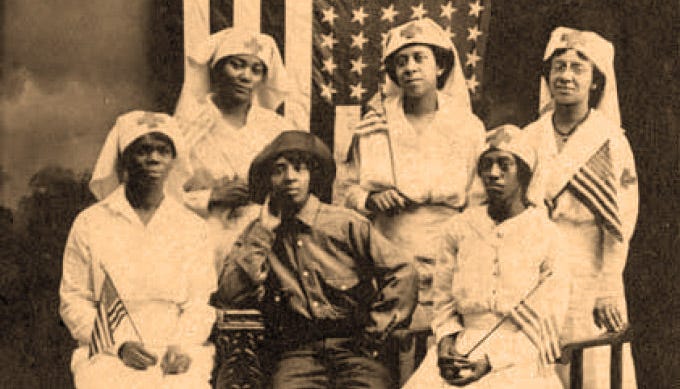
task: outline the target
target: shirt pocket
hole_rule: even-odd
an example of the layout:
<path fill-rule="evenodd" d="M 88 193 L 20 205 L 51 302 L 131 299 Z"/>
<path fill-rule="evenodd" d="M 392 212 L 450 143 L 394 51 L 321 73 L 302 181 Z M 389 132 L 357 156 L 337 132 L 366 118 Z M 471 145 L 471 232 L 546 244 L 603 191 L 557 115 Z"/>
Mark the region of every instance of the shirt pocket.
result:
<path fill-rule="evenodd" d="M 341 291 L 348 291 L 353 289 L 357 286 L 359 282 L 359 278 L 357 276 L 349 275 L 347 276 L 333 276 L 324 278 L 324 283 L 330 287 L 336 290 Z"/>

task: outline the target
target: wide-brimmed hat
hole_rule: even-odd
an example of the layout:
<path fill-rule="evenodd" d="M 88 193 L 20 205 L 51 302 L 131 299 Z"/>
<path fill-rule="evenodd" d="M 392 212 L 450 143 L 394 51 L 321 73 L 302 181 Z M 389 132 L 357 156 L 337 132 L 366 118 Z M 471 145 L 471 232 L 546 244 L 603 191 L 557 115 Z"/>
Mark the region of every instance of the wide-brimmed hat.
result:
<path fill-rule="evenodd" d="M 304 131 L 285 131 L 280 134 L 257 155 L 251 164 L 249 171 L 249 184 L 252 200 L 258 203 L 263 203 L 267 195 L 271 190 L 270 176 L 272 164 L 277 157 L 286 152 L 295 151 L 308 153 L 317 161 L 320 171 L 318 175 L 319 181 L 310 183 L 310 192 L 317 195 L 325 188 L 329 188 L 335 178 L 336 166 L 330 149 L 316 136 Z"/>

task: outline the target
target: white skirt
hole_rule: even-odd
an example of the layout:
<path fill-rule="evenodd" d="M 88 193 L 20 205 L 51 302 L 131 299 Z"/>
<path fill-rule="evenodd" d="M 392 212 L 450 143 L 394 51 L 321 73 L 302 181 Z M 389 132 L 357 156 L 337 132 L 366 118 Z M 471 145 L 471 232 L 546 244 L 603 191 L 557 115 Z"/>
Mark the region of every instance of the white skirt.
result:
<path fill-rule="evenodd" d="M 560 380 L 552 369 L 541 367 L 538 358 L 538 352 L 526 335 L 513 324 L 506 321 L 477 349 L 470 355 L 471 359 L 481 358 L 486 354 L 493 354 L 497 359 L 491 358 L 492 370 L 479 380 L 469 384 L 464 388 L 482 389 L 509 388 L 523 389 L 527 388 L 546 389 L 562 389 Z M 437 349 L 436 345 L 429 349 L 421 365 L 406 383 L 404 388 L 415 389 L 428 389 L 455 388 L 442 379 L 439 373 Z M 466 324 L 466 328 L 457 338 L 456 345 L 458 352 L 465 353 L 484 336 L 497 320 L 497 316 L 488 314 L 464 315 L 463 320 Z M 495 362 L 499 366 L 492 366 Z"/>
<path fill-rule="evenodd" d="M 117 356 L 106 354 L 97 354 L 88 360 L 88 346 L 77 348 L 73 355 L 71 365 L 75 387 L 79 389 L 134 389 L 151 388 L 155 389 L 210 388 L 210 380 L 214 362 L 214 346 L 200 346 L 186 351 L 190 356 L 192 360 L 189 370 L 185 374 L 171 375 L 163 375 L 159 364 L 165 352 L 164 348 L 150 348 L 150 352 L 156 354 L 158 361 L 156 365 L 144 370 L 138 370 L 125 366 Z"/>

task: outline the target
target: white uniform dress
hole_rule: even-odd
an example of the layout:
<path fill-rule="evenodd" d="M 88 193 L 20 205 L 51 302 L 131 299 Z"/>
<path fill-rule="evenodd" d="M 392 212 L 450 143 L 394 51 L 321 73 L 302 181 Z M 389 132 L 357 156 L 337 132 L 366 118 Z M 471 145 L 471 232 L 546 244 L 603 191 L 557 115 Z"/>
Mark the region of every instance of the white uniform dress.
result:
<path fill-rule="evenodd" d="M 282 131 L 294 129 L 293 125 L 275 112 L 257 105 L 252 105 L 247 113 L 245 126 L 236 127 L 222 119 L 222 114 L 209 97 L 191 109 L 185 110 L 186 114 L 177 118 L 189 151 L 189 159 L 193 176 L 187 177 L 171 176 L 169 180 L 171 186 L 179 187 L 185 204 L 190 208 L 206 218 L 210 243 L 214 253 L 216 271 L 220 272 L 223 260 L 243 228 L 258 215 L 259 208 L 252 205 L 239 208 L 234 211 L 218 208 L 210 212 L 208 210 L 211 189 L 215 183 L 224 178 L 231 179 L 237 176 L 247 182 L 249 166 L 254 157 Z M 192 180 L 199 185 L 187 191 L 182 188 L 187 181 Z"/>
<path fill-rule="evenodd" d="M 502 315 L 508 313 L 537 282 L 540 274 L 551 270 L 552 274 L 525 302 L 543 317 L 555 316 L 558 321 L 566 310 L 568 294 L 568 275 L 564 270 L 560 235 L 556 227 L 541 210 L 532 207 L 498 225 L 489 217 L 485 205 L 470 208 L 452 219 L 443 230 L 441 253 L 438 257 L 434 281 L 434 318 L 432 326 L 437 342 L 447 335 L 457 333 L 456 346 L 458 352 L 465 353 L 495 325 Z M 507 319 L 470 357 L 474 360 L 486 354 L 492 367 L 491 371 L 479 380 L 469 384 L 466 388 L 560 388 L 561 384 L 554 370 L 540 365 L 538 350 L 523 331 L 511 319 Z M 437 348 L 435 344 L 428 352 L 422 364 L 406 384 L 404 388 L 448 388 L 449 386 L 440 376 L 437 364 Z M 539 235 L 530 231 L 540 231 Z"/>
<path fill-rule="evenodd" d="M 423 131 L 416 130 L 408 121 L 403 110 L 403 98 L 398 95 L 387 97 L 383 103 L 388 129 L 386 138 L 384 132 L 375 132 L 357 137 L 351 163 L 355 174 L 346 194 L 345 205 L 366 214 L 365 204 L 370 191 L 394 187 L 414 202 L 414 206 L 394 214 L 381 213 L 374 215 L 374 224 L 381 233 L 401 248 L 415 256 L 420 280 L 419 302 L 427 305 L 417 308 L 413 321 L 413 326 L 429 326 L 431 318 L 428 303 L 432 302 L 431 293 L 432 272 L 437 251 L 437 238 L 443 225 L 466 204 L 468 192 L 475 176 L 476 161 L 484 146 L 484 127 L 480 120 L 471 113 L 464 112 L 446 94 L 438 93 L 438 109 L 429 127 Z M 390 145 L 388 150 L 380 149 L 386 142 Z"/>
<path fill-rule="evenodd" d="M 170 196 L 166 196 L 147 225 L 143 224 L 127 200 L 122 184 L 107 197 L 80 213 L 73 224 L 65 249 L 60 293 L 61 301 L 60 314 L 79 346 L 73 353 L 71 367 L 76 388 L 208 388 L 213 362 L 214 347 L 206 343 L 215 318 L 214 310 L 208 305 L 209 297 L 216 287 L 216 277 L 209 253 L 204 222 Z M 112 349 L 87 357 L 96 313 L 95 302 L 104 282 L 105 274 L 109 275 L 137 330 L 145 347 L 157 355 L 159 363 L 141 372 L 124 365 L 117 355 L 119 347 L 126 341 L 141 341 L 130 325 L 121 325 L 112 333 L 115 343 Z M 168 345 L 178 345 L 193 358 L 189 369 L 185 374 L 163 376 L 160 363 Z"/>
<path fill-rule="evenodd" d="M 530 188 L 530 195 L 540 205 L 545 198 L 552 206 L 551 217 L 564 237 L 572 276 L 571 295 L 569 309 L 562 331 L 565 340 L 576 340 L 594 337 L 606 331 L 595 326 L 592 311 L 597 297 L 614 297 L 618 302 L 618 307 L 626 318 L 626 308 L 622 274 L 626 262 L 629 242 L 637 220 L 638 202 L 637 176 L 632 151 L 622 129 L 594 108 L 565 144 L 556 137 L 552 122 L 552 110 L 525 128 L 528 138 L 536 142 L 538 154 L 538 163 L 534 187 Z M 598 149 L 608 142 L 608 149 L 613 190 L 621 223 L 622 241 L 618 240 L 605 230 L 599 218 L 567 187 L 568 182 Z M 585 349 L 583 359 L 583 388 L 609 388 L 609 347 Z M 629 345 L 624 345 L 624 363 L 623 376 L 624 388 L 636 388 L 634 369 Z M 568 381 L 568 366 L 559 366 L 558 370 L 566 385 Z"/>

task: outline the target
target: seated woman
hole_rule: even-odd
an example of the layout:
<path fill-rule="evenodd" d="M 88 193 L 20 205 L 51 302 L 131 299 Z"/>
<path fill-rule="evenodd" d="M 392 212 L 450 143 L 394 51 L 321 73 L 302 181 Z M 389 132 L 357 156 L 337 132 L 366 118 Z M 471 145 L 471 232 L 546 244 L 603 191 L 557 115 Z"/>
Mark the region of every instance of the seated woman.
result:
<path fill-rule="evenodd" d="M 208 305 L 209 295 L 215 288 L 216 278 L 208 247 L 204 222 L 171 197 L 165 195 L 164 185 L 169 171 L 177 164 L 182 152 L 174 120 L 165 114 L 136 111 L 120 116 L 107 138 L 95 166 L 90 188 L 99 201 L 79 214 L 73 224 L 66 246 L 63 262 L 63 275 L 60 288 L 60 314 L 79 346 L 72 355 L 71 367 L 76 388 L 208 388 L 213 362 L 213 347 L 206 344 L 214 319 L 214 310 Z"/>
<path fill-rule="evenodd" d="M 451 220 L 443 230 L 442 244 L 435 268 L 434 285 L 434 318 L 432 326 L 438 343 L 427 354 L 421 366 L 406 384 L 406 388 L 448 387 L 447 384 L 477 388 L 561 388 L 560 380 L 548 364 L 554 362 L 560 351 L 555 330 L 565 313 L 568 301 L 568 279 L 562 269 L 564 260 L 559 247 L 561 240 L 557 230 L 542 209 L 531 206 L 525 195 L 536 161 L 535 150 L 529 147 L 516 127 L 504 126 L 489 135 L 488 148 L 479 159 L 478 170 L 488 198 L 486 205 L 469 208 Z M 492 330 L 499 321 L 501 326 Z"/>

